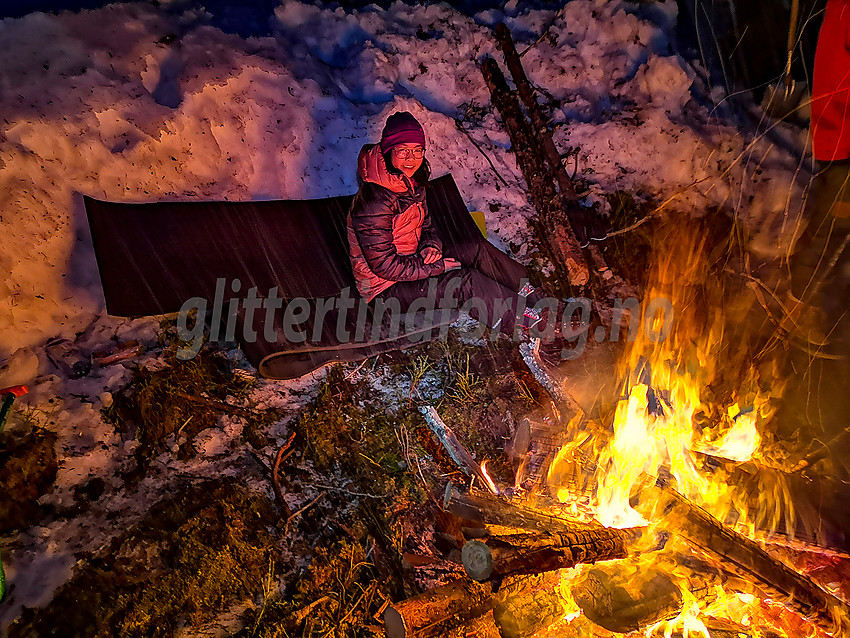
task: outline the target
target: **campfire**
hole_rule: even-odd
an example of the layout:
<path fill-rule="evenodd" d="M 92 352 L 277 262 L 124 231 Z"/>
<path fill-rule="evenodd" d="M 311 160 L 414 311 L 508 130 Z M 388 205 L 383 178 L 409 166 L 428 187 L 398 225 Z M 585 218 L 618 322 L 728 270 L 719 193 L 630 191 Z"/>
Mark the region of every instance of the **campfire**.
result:
<path fill-rule="evenodd" d="M 815 489 L 823 493 L 827 479 L 820 482 L 791 473 L 771 447 L 768 431 L 782 388 L 753 348 L 758 339 L 748 333 L 735 292 L 724 286 L 707 228 L 697 222 L 687 233 L 680 226 L 657 237 L 658 245 L 640 316 L 621 316 L 637 337 L 624 348 L 617 370 L 618 394 L 594 416 L 589 416 L 547 370 L 534 348 L 524 347 L 525 362 L 553 398 L 551 411 L 524 419 L 510 447 L 518 463 L 514 486 L 498 486 L 430 406 L 422 409 L 427 421 L 456 464 L 470 476 L 472 489 L 449 485 L 442 505 L 464 522 L 463 563 L 467 577 L 388 607 L 385 614 L 387 636 L 610 636 L 609 632 L 664 636 L 850 636 L 848 606 L 823 583 L 818 584 L 792 565 L 793 548 L 805 548 L 813 556 L 844 554 L 848 548 L 830 545 L 832 537 L 807 503 Z M 668 300 L 674 316 L 652 311 L 656 299 Z"/>

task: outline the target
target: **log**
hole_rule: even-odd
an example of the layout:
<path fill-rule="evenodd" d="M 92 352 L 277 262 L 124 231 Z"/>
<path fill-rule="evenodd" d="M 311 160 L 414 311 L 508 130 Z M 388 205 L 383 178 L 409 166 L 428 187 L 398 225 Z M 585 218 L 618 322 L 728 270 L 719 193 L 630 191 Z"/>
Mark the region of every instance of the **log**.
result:
<path fill-rule="evenodd" d="M 632 561 L 597 566 L 583 573 L 581 580 L 572 585 L 571 590 L 574 599 L 586 617 L 596 624 L 612 632 L 625 633 L 636 631 L 663 620 L 678 616 L 682 607 L 682 592 L 679 584 L 675 582 L 667 572 L 657 567 L 644 567 Z M 699 600 L 710 601 L 714 599 L 716 590 L 712 585 L 722 583 L 721 573 L 704 563 L 698 561 L 697 565 L 689 566 L 688 590 Z M 692 563 L 693 559 L 688 558 L 684 563 Z M 679 564 L 680 571 L 685 567 Z"/>
<path fill-rule="evenodd" d="M 566 240 L 579 244 L 572 226 L 575 216 L 582 213 L 579 209 L 578 198 L 573 183 L 566 170 L 553 140 L 551 128 L 536 98 L 534 90 L 526 75 L 508 27 L 503 23 L 499 23 L 495 30 L 497 45 L 504 55 L 506 65 L 513 79 L 523 103 L 531 119 L 536 136 L 552 177 L 558 185 L 562 209 L 572 232 Z M 601 272 L 609 268 L 597 246 L 590 245 L 586 248 L 595 271 Z M 558 230 L 564 229 L 564 225 L 555 225 Z M 594 290 L 595 296 L 599 299 L 598 290 Z"/>
<path fill-rule="evenodd" d="M 600 524 L 574 521 L 525 506 L 515 504 L 504 498 L 497 497 L 474 489 L 464 494 L 449 483 L 443 501 L 443 508 L 459 517 L 480 525 L 495 525 L 525 530 L 531 532 L 571 532 L 600 529 Z M 634 535 L 634 530 L 630 530 L 630 534 Z"/>
<path fill-rule="evenodd" d="M 384 614 L 384 621 L 387 638 L 440 638 L 450 631 L 465 626 L 493 609 L 493 590 L 489 584 L 483 585 L 467 579 L 458 579 L 447 584 L 388 606 Z"/>
<path fill-rule="evenodd" d="M 467 579 L 461 579 L 388 606 L 384 614 L 385 631 L 388 638 L 466 638 L 471 635 L 480 638 L 527 638 L 563 618 L 567 612 L 567 602 L 560 593 L 559 586 L 563 578 L 562 572 L 554 571 L 530 576 L 517 576 L 505 578 L 497 592 L 491 583 L 480 584 Z M 493 634 L 495 624 L 497 633 Z"/>
<path fill-rule="evenodd" d="M 563 228 L 561 241 L 552 241 L 552 233 L 562 225 L 553 223 L 559 216 L 560 207 L 559 198 L 542 158 L 535 152 L 538 143 L 533 130 L 525 116 L 515 94 L 511 92 L 500 68 L 493 58 L 488 57 L 483 60 L 480 69 L 491 94 L 492 101 L 499 112 L 510 136 L 512 147 L 529 190 L 529 194 L 540 218 L 533 228 L 559 273 L 575 286 L 584 286 L 589 280 L 589 269 L 578 242 L 572 233 Z"/>
<path fill-rule="evenodd" d="M 777 599 L 831 635 L 843 637 L 850 636 L 850 608 L 842 601 L 770 555 L 755 542 L 726 527 L 705 511 L 685 498 L 662 480 L 644 477 L 633 492 L 630 505 L 649 520 L 662 522 L 669 530 L 680 535 L 694 546 L 718 558 L 724 570 L 751 582 L 761 592 Z"/>
<path fill-rule="evenodd" d="M 504 581 L 497 597 L 494 612 L 494 616 L 502 638 L 530 638 L 564 618 L 569 610 L 568 602 L 561 593 L 561 586 L 565 575 L 557 570 L 536 575 L 516 577 L 515 582 L 508 578 Z"/>
<path fill-rule="evenodd" d="M 460 442 L 452 431 L 442 420 L 433 406 L 423 405 L 420 410 L 431 430 L 460 470 L 468 476 L 476 478 L 494 494 L 498 494 L 499 490 L 490 478 L 485 475 L 468 450 Z"/>
<path fill-rule="evenodd" d="M 503 578 L 507 576 L 535 574 L 573 567 L 578 564 L 624 558 L 626 554 L 626 545 L 630 539 L 628 533 L 620 529 L 601 528 L 593 530 L 553 533 L 515 534 L 489 537 L 485 542 L 474 540 L 466 542 L 462 549 L 462 561 L 467 575 L 474 580 L 481 582 L 494 578 Z"/>
<path fill-rule="evenodd" d="M 533 89 L 527 77 L 523 68 L 508 27 L 503 23 L 499 23 L 495 29 L 498 49 L 503 53 L 507 67 L 513 79 L 523 103 L 529 115 L 547 163 L 558 184 L 560 195 L 566 211 L 578 201 L 573 184 L 563 167 L 560 155 L 554 144 L 549 126 L 536 99 Z"/>

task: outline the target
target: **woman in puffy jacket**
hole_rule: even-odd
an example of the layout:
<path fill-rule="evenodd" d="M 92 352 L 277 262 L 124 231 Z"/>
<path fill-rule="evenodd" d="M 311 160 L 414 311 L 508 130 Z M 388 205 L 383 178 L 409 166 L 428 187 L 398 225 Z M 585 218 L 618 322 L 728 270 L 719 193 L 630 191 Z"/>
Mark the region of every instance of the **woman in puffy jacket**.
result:
<path fill-rule="evenodd" d="M 431 174 L 426 157 L 426 142 L 423 128 L 409 112 L 398 112 L 388 118 L 379 143 L 363 146 L 358 159 L 358 175 L 361 186 L 352 204 L 348 219 L 348 237 L 352 265 L 359 293 L 366 300 L 396 298 L 403 313 L 414 301 L 432 297 L 437 307 L 451 307 L 440 302 L 449 297 L 472 316 L 510 336 L 516 327 L 517 308 L 521 308 L 520 323 L 527 327 L 539 320 L 539 315 L 520 300 L 524 296 L 531 307 L 539 297 L 524 280 L 528 277 L 525 268 L 481 238 L 453 247 L 453 254 L 447 255 L 430 219 L 425 199 L 425 186 Z"/>

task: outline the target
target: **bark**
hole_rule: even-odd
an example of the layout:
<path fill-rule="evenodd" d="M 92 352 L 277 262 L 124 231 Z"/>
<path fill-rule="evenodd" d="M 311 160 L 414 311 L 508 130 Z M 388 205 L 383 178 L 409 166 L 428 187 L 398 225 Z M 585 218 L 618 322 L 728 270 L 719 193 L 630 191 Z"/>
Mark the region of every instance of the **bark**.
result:
<path fill-rule="evenodd" d="M 567 603 L 561 594 L 559 586 L 563 577 L 562 572 L 550 572 L 540 575 L 507 577 L 496 592 L 491 584 L 480 584 L 467 579 L 459 580 L 387 607 L 384 617 L 387 638 L 466 638 L 470 636 L 481 638 L 527 638 L 563 618 L 567 611 Z"/>
<path fill-rule="evenodd" d="M 574 186 L 562 162 L 561 157 L 554 143 L 551 128 L 536 98 L 533 88 L 526 75 L 508 28 L 504 23 L 499 23 L 495 30 L 498 48 L 503 52 L 506 64 L 532 122 L 534 131 L 551 174 L 558 185 L 562 210 L 570 225 L 579 205 Z M 586 247 L 595 271 L 601 272 L 609 268 L 597 246 Z M 571 241 L 578 245 L 574 233 L 570 233 Z M 562 224 L 555 228 L 563 228 Z"/>
<path fill-rule="evenodd" d="M 845 637 L 850 635 L 850 609 L 839 599 L 819 587 L 812 581 L 771 556 L 755 542 L 722 525 L 719 521 L 672 489 L 648 477 L 633 494 L 632 506 L 648 520 L 660 521 L 670 530 L 681 535 L 693 545 L 719 558 L 724 570 L 752 583 L 761 593 L 778 599 L 831 635 Z"/>
<path fill-rule="evenodd" d="M 600 528 L 593 530 L 553 533 L 516 534 L 490 537 L 484 542 L 475 540 L 466 542 L 462 550 L 462 560 L 468 576 L 480 582 L 493 578 L 503 578 L 507 576 L 535 574 L 573 567 L 578 564 L 624 558 L 626 554 L 626 546 L 629 539 L 628 533 L 618 529 Z"/>
<path fill-rule="evenodd" d="M 595 567 L 584 573 L 582 579 L 574 584 L 571 589 L 574 599 L 586 617 L 596 624 L 612 632 L 625 633 L 636 631 L 662 620 L 673 618 L 679 614 L 682 606 L 682 595 L 680 585 L 666 572 L 656 567 L 645 567 L 637 563 L 619 562 Z M 714 585 L 723 581 L 719 573 L 704 563 L 696 565 L 700 572 L 689 569 L 688 589 L 697 599 L 711 601 L 714 597 Z M 680 563 L 679 570 L 684 572 L 684 567 Z"/>
<path fill-rule="evenodd" d="M 493 58 L 486 58 L 481 65 L 481 72 L 490 91 L 492 100 L 500 114 L 509 134 L 514 152 L 528 187 L 531 200 L 539 214 L 539 220 L 532 226 L 553 263 L 572 285 L 583 286 L 589 282 L 589 269 L 575 236 L 558 219 L 560 215 L 560 200 L 545 164 L 535 149 L 538 144 L 535 133 L 525 116 L 515 94 L 511 92 L 500 68 Z"/>
<path fill-rule="evenodd" d="M 442 637 L 451 631 L 464 627 L 493 609 L 493 588 L 487 584 L 483 585 L 467 579 L 460 579 L 386 607 L 384 621 L 387 638 L 433 638 Z"/>
<path fill-rule="evenodd" d="M 459 469 L 468 476 L 475 477 L 486 487 L 495 493 L 499 492 L 483 472 L 470 453 L 460 442 L 452 431 L 442 420 L 433 406 L 426 405 L 419 408 L 433 433 L 446 450 Z"/>
<path fill-rule="evenodd" d="M 601 529 L 602 525 L 573 521 L 524 506 L 514 504 L 505 498 L 496 497 L 481 491 L 473 491 L 463 493 L 451 486 L 447 491 L 443 503 L 443 507 L 459 517 L 480 525 L 496 525 L 538 532 L 571 532 Z M 630 530 L 628 534 L 633 534 L 635 530 Z"/>
<path fill-rule="evenodd" d="M 509 30 L 503 22 L 496 26 L 495 32 L 498 47 L 504 55 L 506 64 L 516 86 L 521 99 L 527 110 L 547 163 L 558 184 L 563 205 L 566 211 L 578 201 L 573 184 L 563 166 L 560 155 L 553 142 L 549 126 L 536 99 L 533 89 L 524 71 Z"/>

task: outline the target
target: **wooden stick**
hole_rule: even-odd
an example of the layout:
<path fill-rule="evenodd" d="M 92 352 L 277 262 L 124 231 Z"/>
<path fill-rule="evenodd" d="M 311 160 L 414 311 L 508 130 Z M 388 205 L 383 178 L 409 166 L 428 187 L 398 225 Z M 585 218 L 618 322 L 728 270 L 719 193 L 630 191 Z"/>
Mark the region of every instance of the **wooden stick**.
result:
<path fill-rule="evenodd" d="M 546 369 L 539 355 L 540 340 L 536 339 L 531 342 L 526 342 L 520 343 L 519 348 L 520 353 L 524 362 L 535 378 L 551 397 L 555 402 L 557 406 L 566 406 L 573 409 L 574 412 L 578 410 L 578 407 L 569 395 L 566 394 L 561 387 L 552 377 Z"/>
<path fill-rule="evenodd" d="M 292 517 L 292 512 L 285 501 L 279 481 L 279 469 L 286 451 L 291 447 L 297 432 L 293 432 L 288 439 L 280 448 L 277 453 L 276 458 L 271 475 L 274 493 L 277 501 L 285 518 L 288 520 Z"/>
<path fill-rule="evenodd" d="M 534 574 L 572 567 L 578 564 L 624 558 L 629 537 L 623 530 L 610 528 L 556 533 L 518 534 L 489 537 L 486 542 L 476 540 L 469 541 L 462 547 L 462 560 L 467 575 L 474 580 L 482 582 L 494 577 L 501 578 L 506 576 Z"/>
<path fill-rule="evenodd" d="M 469 476 L 477 478 L 495 494 L 498 494 L 498 489 L 489 477 L 485 475 L 470 453 L 458 440 L 452 431 L 442 420 L 433 406 L 423 405 L 419 409 L 432 431 L 459 469 Z"/>
<path fill-rule="evenodd" d="M 843 637 L 850 636 L 850 608 L 835 596 L 819 587 L 812 581 L 771 556 L 753 541 L 726 527 L 716 519 L 667 485 L 650 477 L 645 477 L 632 495 L 631 505 L 648 520 L 661 521 L 672 531 L 679 534 L 693 545 L 721 559 L 724 570 L 750 581 L 759 589 L 777 598 L 831 635 Z"/>
<path fill-rule="evenodd" d="M 203 397 L 198 397 L 180 392 L 175 392 L 174 396 L 178 397 L 187 401 L 201 405 L 216 410 L 228 412 L 246 418 L 255 418 L 261 415 L 259 411 L 229 404 L 224 402 Z"/>

